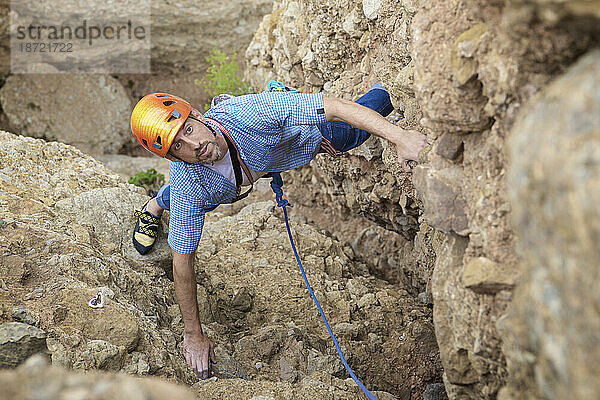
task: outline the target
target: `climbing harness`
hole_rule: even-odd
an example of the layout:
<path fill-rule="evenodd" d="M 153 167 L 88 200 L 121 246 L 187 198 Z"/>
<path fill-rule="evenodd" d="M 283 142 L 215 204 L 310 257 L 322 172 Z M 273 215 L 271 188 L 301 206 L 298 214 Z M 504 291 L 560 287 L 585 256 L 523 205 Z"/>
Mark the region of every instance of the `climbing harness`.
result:
<path fill-rule="evenodd" d="M 230 133 L 222 124 L 215 120 L 210 118 L 205 119 L 215 124 L 221 132 L 227 144 L 236 180 L 236 199 L 232 202 L 236 202 L 247 197 L 252 190 L 254 181 L 249 169 L 243 160 Z M 245 192 L 241 194 L 242 180 L 243 182 L 242 172 L 242 168 L 250 183 L 250 188 Z"/>
<path fill-rule="evenodd" d="M 282 208 L 283 210 L 287 231 L 291 246 L 305 282 L 311 296 L 315 303 L 333 341 L 341 361 L 352 378 L 362 390 L 369 399 L 373 400 L 377 400 L 375 396 L 369 392 L 356 376 L 346 361 L 336 338 L 331 329 L 324 313 L 309 283 L 295 246 L 292 236 L 288 219 L 286 207 L 288 206 L 293 207 L 287 200 L 283 198 L 283 189 L 282 191 L 283 182 L 280 173 L 271 173 L 272 180 L 270 184 L 273 191 L 276 197 L 277 206 Z"/>

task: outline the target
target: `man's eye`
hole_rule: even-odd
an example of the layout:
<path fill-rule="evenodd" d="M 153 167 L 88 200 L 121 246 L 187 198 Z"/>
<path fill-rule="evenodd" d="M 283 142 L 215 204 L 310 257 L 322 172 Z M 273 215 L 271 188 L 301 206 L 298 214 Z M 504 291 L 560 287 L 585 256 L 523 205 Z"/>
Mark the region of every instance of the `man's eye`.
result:
<path fill-rule="evenodd" d="M 177 150 L 179 150 L 181 148 L 181 144 L 182 143 L 179 142 L 175 143 L 174 149 Z"/>
<path fill-rule="evenodd" d="M 192 131 L 192 127 L 190 124 L 186 129 L 186 133 L 190 134 Z"/>

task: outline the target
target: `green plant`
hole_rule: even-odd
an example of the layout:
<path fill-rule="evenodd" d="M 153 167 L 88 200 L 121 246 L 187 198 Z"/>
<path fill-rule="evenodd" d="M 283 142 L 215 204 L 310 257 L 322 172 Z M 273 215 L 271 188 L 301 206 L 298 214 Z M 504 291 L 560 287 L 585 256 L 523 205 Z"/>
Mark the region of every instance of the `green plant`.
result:
<path fill-rule="evenodd" d="M 208 93 L 211 98 L 219 94 L 226 93 L 236 96 L 246 94 L 253 93 L 252 89 L 243 79 L 239 77 L 239 66 L 236 59 L 237 55 L 235 51 L 231 57 L 224 52 L 214 48 L 206 59 L 210 66 L 207 69 L 205 77 L 201 80 L 197 79 L 193 82 L 197 85 L 202 87 Z M 210 104 L 206 104 L 206 110 L 210 109 Z"/>
<path fill-rule="evenodd" d="M 148 194 L 151 195 L 157 192 L 164 183 L 164 175 L 157 172 L 154 168 L 150 168 L 149 170 L 143 171 L 138 172 L 133 176 L 129 178 L 128 183 L 141 187 L 145 188 Z"/>

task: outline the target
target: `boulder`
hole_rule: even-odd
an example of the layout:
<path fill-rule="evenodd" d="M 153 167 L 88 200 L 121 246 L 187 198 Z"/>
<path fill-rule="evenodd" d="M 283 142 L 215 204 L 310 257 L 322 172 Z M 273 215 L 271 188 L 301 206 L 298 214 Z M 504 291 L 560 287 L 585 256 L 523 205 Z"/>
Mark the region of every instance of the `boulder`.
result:
<path fill-rule="evenodd" d="M 230 1 L 212 0 L 203 2 L 200 7 L 194 0 L 180 1 L 175 8 L 168 0 L 152 1 L 152 66 L 153 72 L 164 72 L 179 73 L 183 71 L 190 72 L 203 73 L 207 65 L 205 58 L 215 48 L 226 51 L 230 54 L 236 51 L 239 55 L 237 60 L 242 60 L 244 52 L 264 15 L 272 10 L 273 0 L 252 0 Z"/>
<path fill-rule="evenodd" d="M 32 393 L 37 393 L 45 399 L 51 400 L 68 399 L 127 400 L 141 398 L 148 399 L 155 398 L 177 400 L 194 400 L 195 396 L 191 392 L 189 388 L 155 378 L 147 378 L 139 379 L 123 374 L 89 371 L 85 373 L 78 373 L 55 366 L 49 366 L 46 360 L 38 356 L 33 356 L 15 370 L 0 372 L 0 384 L 3 389 L 3 395 L 7 399 L 14 400 L 31 398 Z"/>
<path fill-rule="evenodd" d="M 130 352 L 137 346 L 141 335 L 137 316 L 110 298 L 105 293 L 105 304 L 103 308 L 93 309 L 88 306 L 88 301 L 97 294 L 98 290 L 69 288 L 65 290 L 60 290 L 53 294 L 52 314 L 53 322 L 53 329 L 59 329 L 66 335 L 81 335 L 88 341 L 86 351 L 96 352 L 93 350 L 111 348 L 103 352 L 113 352 L 113 347 L 122 347 Z M 40 299 L 50 301 L 43 294 Z M 105 347 L 99 342 L 108 343 Z"/>
<path fill-rule="evenodd" d="M 424 203 L 424 217 L 429 225 L 446 233 L 454 232 L 464 236 L 469 233 L 469 228 L 466 210 L 467 204 L 462 193 L 461 184 L 464 180 L 462 169 L 458 167 L 452 167 L 436 170 L 430 167 L 422 166 L 417 166 L 414 170 L 413 174 L 414 184 Z"/>
<path fill-rule="evenodd" d="M 510 314 L 501 325 L 510 358 L 512 376 L 503 398 L 543 397 L 552 399 L 567 398 L 593 399 L 600 390 L 600 325 L 598 287 L 600 256 L 597 239 L 600 231 L 600 211 L 596 200 L 600 195 L 600 120 L 600 51 L 594 50 L 585 56 L 532 100 L 520 113 L 509 138 L 511 163 L 509 174 L 509 190 L 513 211 L 513 219 L 520 238 L 519 253 L 521 257 L 520 268 L 523 274 Z"/>
<path fill-rule="evenodd" d="M 73 218 L 80 226 L 88 228 L 88 231 L 96 241 L 96 245 L 100 246 L 107 251 L 118 248 L 123 256 L 132 259 L 141 259 L 155 261 L 159 263 L 168 264 L 171 258 L 170 248 L 164 238 L 168 230 L 166 223 L 168 219 L 168 212 L 163 219 L 165 225 L 161 224 L 160 231 L 161 240 L 156 242 L 152 252 L 142 257 L 132 246 L 132 237 L 135 224 L 135 218 L 133 214 L 133 209 L 140 209 L 148 199 L 127 188 L 120 187 L 93 189 L 66 199 L 58 201 L 55 206 L 58 211 Z M 131 205 L 123 208 L 123 203 L 115 203 L 116 198 Z M 119 221 L 127 220 L 128 224 L 124 227 Z"/>
<path fill-rule="evenodd" d="M 153 168 L 159 173 L 163 174 L 165 179 L 165 183 L 167 183 L 169 179 L 169 175 L 170 161 L 155 156 L 147 157 L 132 157 L 120 154 L 108 154 L 95 157 L 104 163 L 107 168 L 115 172 L 126 181 L 138 172 L 147 170 Z"/>
<path fill-rule="evenodd" d="M 501 290 L 508 290 L 513 289 L 517 281 L 518 276 L 518 272 L 508 266 L 502 265 L 484 257 L 477 257 L 472 259 L 464 266 L 461 277 L 464 287 L 468 288 L 478 293 L 494 294 Z"/>
<path fill-rule="evenodd" d="M 449 133 L 444 133 L 440 138 L 435 148 L 436 153 L 441 156 L 447 159 L 451 160 L 455 160 L 461 155 L 464 150 L 464 146 L 463 139 L 460 135 Z"/>
<path fill-rule="evenodd" d="M 81 354 L 78 361 L 74 365 L 74 369 L 86 369 L 84 370 L 95 369 L 118 370 L 120 369 L 123 357 L 123 352 L 116 346 L 104 340 L 88 340 L 85 350 Z"/>
<path fill-rule="evenodd" d="M 11 314 L 14 321 L 23 323 L 34 326 L 38 326 L 40 321 L 40 317 L 34 312 L 23 306 L 14 306 L 12 310 Z"/>
<path fill-rule="evenodd" d="M 11 75 L 0 90 L 0 103 L 11 124 L 23 135 L 71 144 L 85 152 L 93 154 L 116 153 L 127 143 L 132 140 L 129 124 L 129 116 L 132 106 L 123 87 L 116 79 L 106 75 L 70 75 L 58 74 L 49 79 L 47 75 L 24 75 Z"/>
<path fill-rule="evenodd" d="M 30 356 L 39 352 L 44 352 L 46 349 L 46 332 L 30 325 L 18 322 L 10 322 L 0 325 L 0 368 L 13 368 L 19 365 Z"/>

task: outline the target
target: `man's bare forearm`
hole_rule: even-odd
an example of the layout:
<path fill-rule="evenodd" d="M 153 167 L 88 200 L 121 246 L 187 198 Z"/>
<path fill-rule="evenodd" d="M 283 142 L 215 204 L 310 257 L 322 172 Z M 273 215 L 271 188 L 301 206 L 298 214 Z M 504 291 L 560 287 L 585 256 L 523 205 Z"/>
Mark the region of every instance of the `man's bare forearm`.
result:
<path fill-rule="evenodd" d="M 194 263 L 195 253 L 191 254 L 182 254 L 172 251 L 173 257 L 173 269 L 175 292 L 182 316 L 186 333 L 202 333 L 202 329 L 200 324 L 197 300 L 197 295 L 196 278 L 194 268 Z"/>
<path fill-rule="evenodd" d="M 415 130 L 406 130 L 389 122 L 377 112 L 351 101 L 323 96 L 323 102 L 327 121 L 342 121 L 348 123 L 354 127 L 368 132 L 376 136 L 386 139 L 395 145 L 399 162 L 405 172 L 410 172 L 409 160 L 417 160 L 420 152 L 428 143 L 425 135 Z"/>
<path fill-rule="evenodd" d="M 323 100 L 326 119 L 328 121 L 342 121 L 348 123 L 354 127 L 391 141 L 397 141 L 397 135 L 400 127 L 393 125 L 377 112 L 359 104 L 351 101 L 331 97 L 323 96 Z"/>

